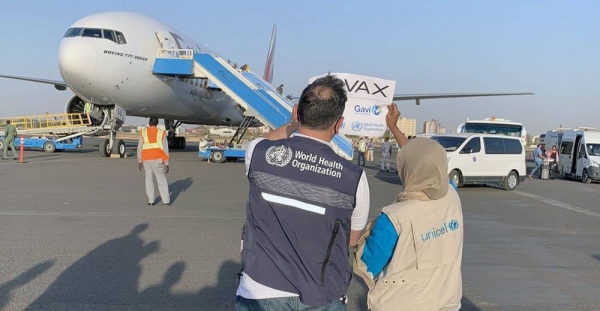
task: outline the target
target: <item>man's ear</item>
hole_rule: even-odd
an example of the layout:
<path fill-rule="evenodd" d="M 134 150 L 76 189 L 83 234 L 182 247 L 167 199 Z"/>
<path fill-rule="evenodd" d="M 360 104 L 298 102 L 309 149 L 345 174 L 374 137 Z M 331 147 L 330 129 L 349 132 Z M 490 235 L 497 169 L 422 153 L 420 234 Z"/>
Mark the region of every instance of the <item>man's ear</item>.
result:
<path fill-rule="evenodd" d="M 293 107 L 292 112 L 291 119 L 292 117 L 291 121 L 299 122 L 298 121 L 298 104 L 295 104 Z"/>
<path fill-rule="evenodd" d="M 335 132 L 338 133 L 339 133 L 339 131 L 344 121 L 344 117 L 343 116 L 339 118 L 335 125 Z"/>

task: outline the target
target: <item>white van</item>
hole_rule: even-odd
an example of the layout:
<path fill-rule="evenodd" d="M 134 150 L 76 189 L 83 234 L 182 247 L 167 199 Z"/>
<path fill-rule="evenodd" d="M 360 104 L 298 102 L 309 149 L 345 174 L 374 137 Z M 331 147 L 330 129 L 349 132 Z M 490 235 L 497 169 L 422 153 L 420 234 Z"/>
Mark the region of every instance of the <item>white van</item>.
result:
<path fill-rule="evenodd" d="M 558 169 L 562 178 L 567 177 L 580 180 L 585 183 L 589 183 L 592 181 L 600 181 L 600 131 L 569 131 L 564 133 L 560 143 L 559 152 L 559 160 Z"/>
<path fill-rule="evenodd" d="M 515 137 L 493 134 L 457 133 L 459 134 L 441 134 L 431 137 L 446 149 L 448 159 L 449 179 L 458 187 L 468 184 L 501 184 L 505 190 L 514 190 L 520 182 L 524 182 L 526 175 L 526 157 L 525 150 L 519 137 Z"/>

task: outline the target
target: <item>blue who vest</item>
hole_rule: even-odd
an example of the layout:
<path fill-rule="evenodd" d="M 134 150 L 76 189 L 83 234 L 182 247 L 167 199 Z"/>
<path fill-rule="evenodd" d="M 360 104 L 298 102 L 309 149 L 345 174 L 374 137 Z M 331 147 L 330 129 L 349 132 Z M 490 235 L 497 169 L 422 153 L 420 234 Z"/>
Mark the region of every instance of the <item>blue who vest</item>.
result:
<path fill-rule="evenodd" d="M 362 172 L 361 168 L 337 155 L 328 145 L 309 138 L 296 136 L 288 139 L 274 141 L 264 140 L 258 143 L 254 149 L 248 175 L 250 187 L 246 222 L 244 226 L 242 263 L 244 272 L 260 284 L 279 290 L 298 294 L 302 303 L 313 306 L 325 306 L 345 295 L 352 277 L 348 249 L 351 226 L 351 216 L 356 203 L 356 191 Z"/>

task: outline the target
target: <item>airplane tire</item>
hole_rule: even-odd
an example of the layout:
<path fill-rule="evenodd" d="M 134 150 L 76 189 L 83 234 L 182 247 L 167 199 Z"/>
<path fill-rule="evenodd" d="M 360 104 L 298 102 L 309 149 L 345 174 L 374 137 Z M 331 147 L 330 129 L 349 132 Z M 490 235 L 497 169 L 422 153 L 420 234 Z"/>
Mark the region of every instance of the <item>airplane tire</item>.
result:
<path fill-rule="evenodd" d="M 0 140 L 0 149 L 2 149 L 3 151 L 4 144 L 3 140 Z"/>
<path fill-rule="evenodd" d="M 186 147 L 186 141 L 185 137 L 181 137 L 181 149 L 185 149 Z"/>
<path fill-rule="evenodd" d="M 54 143 L 50 141 L 48 141 L 44 143 L 43 148 L 45 152 L 49 153 L 53 153 L 56 149 L 56 147 Z"/>
<path fill-rule="evenodd" d="M 120 158 L 124 158 L 126 152 L 126 148 L 125 144 L 123 140 L 118 140 L 113 146 L 111 154 L 118 154 Z"/>
<path fill-rule="evenodd" d="M 106 140 L 102 140 L 99 145 L 99 155 L 102 157 L 110 157 L 111 153 L 111 151 L 109 147 L 109 139 L 104 139 Z"/>

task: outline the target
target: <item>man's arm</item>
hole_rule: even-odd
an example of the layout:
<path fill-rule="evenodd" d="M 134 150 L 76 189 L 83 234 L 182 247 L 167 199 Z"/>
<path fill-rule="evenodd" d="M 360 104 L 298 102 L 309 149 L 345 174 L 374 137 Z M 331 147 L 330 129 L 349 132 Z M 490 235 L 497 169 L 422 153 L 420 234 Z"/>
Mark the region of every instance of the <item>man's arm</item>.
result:
<path fill-rule="evenodd" d="M 296 104 L 293 108 L 290 122 L 282 126 L 263 135 L 263 138 L 270 140 L 274 140 L 285 139 L 292 135 L 296 131 L 298 130 L 298 120 L 297 111 L 298 107 Z"/>
<path fill-rule="evenodd" d="M 361 235 L 363 230 L 367 224 L 370 207 L 370 192 L 366 174 L 363 170 L 357 189 L 356 196 L 356 206 L 353 211 L 352 218 L 351 231 L 349 239 L 349 246 L 354 247 L 356 246 Z"/>
<path fill-rule="evenodd" d="M 392 103 L 388 108 L 388 113 L 386 116 L 386 122 L 388 127 L 398 143 L 401 148 L 409 142 L 406 136 L 401 132 L 397 126 L 397 123 L 400 116 L 400 113 L 396 105 L 397 104 Z"/>
<path fill-rule="evenodd" d="M 295 126 L 292 121 L 282 126 L 263 135 L 263 138 L 270 140 L 275 140 L 284 139 L 289 137 L 298 129 L 297 122 Z"/>
<path fill-rule="evenodd" d="M 169 151 L 167 135 L 166 134 L 163 140 L 163 147 L 164 151 L 167 156 L 167 161 L 164 163 L 167 167 L 169 164 Z"/>
<path fill-rule="evenodd" d="M 141 152 L 142 154 L 142 138 L 140 134 L 138 141 L 137 150 L 137 155 L 138 163 L 142 163 Z"/>

